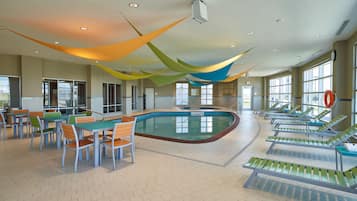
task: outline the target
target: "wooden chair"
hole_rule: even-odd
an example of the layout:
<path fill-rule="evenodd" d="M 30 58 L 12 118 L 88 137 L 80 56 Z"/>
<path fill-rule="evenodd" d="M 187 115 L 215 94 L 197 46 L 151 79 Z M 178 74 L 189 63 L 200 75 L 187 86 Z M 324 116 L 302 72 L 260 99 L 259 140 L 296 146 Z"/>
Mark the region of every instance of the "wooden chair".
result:
<path fill-rule="evenodd" d="M 127 116 L 122 116 L 121 118 L 121 122 L 128 122 L 135 121 L 135 117 Z M 108 139 L 111 139 L 113 134 L 112 135 L 113 131 L 111 130 L 107 131 L 106 132 L 104 136 Z M 103 135 L 100 135 L 101 138 Z"/>
<path fill-rule="evenodd" d="M 28 132 L 26 135 L 28 137 L 31 132 L 31 122 L 28 117 L 29 117 L 29 110 L 27 109 L 17 109 L 19 110 L 14 110 L 11 112 L 15 115 L 23 114 L 27 116 L 22 119 L 22 125 L 26 127 Z M 13 125 L 16 127 L 20 125 L 20 123 L 16 121 L 13 121 Z"/>
<path fill-rule="evenodd" d="M 83 150 L 84 148 L 86 151 L 86 159 L 89 160 L 89 148 L 94 145 L 92 141 L 86 139 L 80 140 L 78 137 L 76 130 L 73 125 L 66 124 L 62 124 L 62 127 L 61 125 L 64 140 L 63 141 L 63 145 L 62 164 L 62 169 L 64 166 L 66 151 L 67 147 L 75 150 L 75 157 L 74 172 L 77 172 L 78 163 L 79 155 L 79 151 Z"/>
<path fill-rule="evenodd" d="M 131 159 L 133 164 L 135 160 L 135 143 L 134 136 L 135 130 L 136 120 L 134 117 L 134 121 L 118 123 L 117 124 L 116 123 L 113 131 L 113 135 L 111 140 L 105 141 L 101 144 L 100 155 L 101 159 L 102 157 L 102 153 L 103 147 L 107 148 L 111 148 L 112 152 L 113 168 L 114 170 L 116 166 L 115 161 L 115 150 L 120 148 L 123 152 L 123 148 L 129 146 L 131 147 Z"/>
<path fill-rule="evenodd" d="M 1 111 L 0 114 L 0 140 L 2 139 L 6 140 L 4 139 L 7 139 L 6 126 L 7 126 L 6 123 L 4 115 Z"/>
<path fill-rule="evenodd" d="M 38 117 L 36 116 L 40 117 L 41 120 L 44 116 L 44 112 L 42 111 L 32 111 L 34 112 L 29 112 L 29 117 Z"/>
<path fill-rule="evenodd" d="M 42 138 L 46 135 L 48 135 L 47 136 L 51 134 L 55 133 L 55 132 L 54 128 L 49 128 L 45 129 L 42 121 L 41 121 L 39 116 L 33 117 L 35 116 L 30 116 L 30 120 L 32 128 L 31 137 L 31 141 L 30 146 L 32 149 L 33 145 L 33 141 L 35 134 L 39 134 L 40 136 L 40 151 L 42 151 L 43 142 L 46 140 Z"/>
<path fill-rule="evenodd" d="M 77 116 L 79 117 L 75 117 L 75 124 L 86 123 L 91 123 L 96 122 L 96 121 L 95 117 L 91 116 Z M 93 136 L 89 135 L 91 136 L 84 136 L 82 131 L 81 133 L 80 131 L 79 138 L 80 139 L 84 139 L 93 140 Z"/>

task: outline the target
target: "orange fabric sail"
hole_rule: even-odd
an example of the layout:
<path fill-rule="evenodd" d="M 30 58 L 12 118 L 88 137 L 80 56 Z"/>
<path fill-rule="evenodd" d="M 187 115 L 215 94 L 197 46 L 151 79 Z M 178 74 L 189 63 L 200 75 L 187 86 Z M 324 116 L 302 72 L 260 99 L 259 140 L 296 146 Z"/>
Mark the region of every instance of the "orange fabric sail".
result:
<path fill-rule="evenodd" d="M 247 72 L 253 68 L 250 68 L 246 70 L 231 76 L 230 76 L 224 80 L 220 82 L 228 83 L 226 82 L 231 82 L 241 77 L 245 76 L 246 73 L 249 73 Z"/>
<path fill-rule="evenodd" d="M 66 53 L 75 56 L 87 59 L 97 60 L 104 61 L 110 61 L 117 60 L 129 54 L 152 40 L 176 25 L 186 19 L 186 17 L 178 20 L 172 23 L 154 31 L 148 34 L 140 36 L 136 38 L 121 42 L 116 43 L 109 45 L 100 46 L 89 48 L 81 48 L 69 47 L 57 45 L 39 40 L 26 35 L 15 31 L 10 29 L 6 29 L 9 31 L 34 42 L 52 49 Z"/>

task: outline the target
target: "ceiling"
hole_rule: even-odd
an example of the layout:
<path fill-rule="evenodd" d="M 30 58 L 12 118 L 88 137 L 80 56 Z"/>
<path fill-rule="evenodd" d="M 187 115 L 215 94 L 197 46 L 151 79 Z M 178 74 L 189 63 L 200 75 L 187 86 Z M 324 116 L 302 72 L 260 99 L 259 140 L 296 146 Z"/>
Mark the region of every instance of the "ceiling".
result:
<path fill-rule="evenodd" d="M 348 38 L 357 28 L 357 0 L 302 0 L 298 1 L 288 0 L 270 0 L 269 2 L 261 0 L 205 0 L 208 7 L 208 22 L 200 24 L 190 18 L 152 41 L 158 47 L 173 58 L 179 58 L 196 65 L 209 65 L 226 59 L 250 48 L 254 48 L 249 54 L 235 63 L 230 72 L 232 74 L 253 67 L 248 76 L 265 76 L 300 65 L 330 50 L 334 41 Z M 143 33 L 147 33 L 170 23 L 184 16 L 192 16 L 191 8 L 192 0 L 133 0 L 139 4 L 139 8 L 132 8 L 128 6 L 130 0 L 45 0 L 0 0 L 0 26 L 8 27 L 25 34 L 49 42 L 59 41 L 61 45 L 79 47 L 89 47 L 108 44 L 133 38 L 138 36 L 124 19 L 123 15 L 130 19 Z M 77 58 L 39 45 L 6 31 L 0 31 L 0 54 L 19 54 L 64 61 L 88 64 L 94 61 Z M 126 71 L 147 70 L 160 68 L 164 66 L 148 48 L 144 46 L 126 57 L 114 62 L 103 62 L 109 66 Z M 349 18 L 350 22 L 341 34 L 336 36 L 337 31 L 343 22 Z M 87 31 L 79 30 L 82 26 L 88 27 Z"/>

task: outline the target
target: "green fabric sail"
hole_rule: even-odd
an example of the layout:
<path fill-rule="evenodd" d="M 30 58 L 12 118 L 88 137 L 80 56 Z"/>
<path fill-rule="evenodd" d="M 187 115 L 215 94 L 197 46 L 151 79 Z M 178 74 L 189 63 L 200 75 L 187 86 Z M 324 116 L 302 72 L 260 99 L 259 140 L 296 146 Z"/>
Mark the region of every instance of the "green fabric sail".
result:
<path fill-rule="evenodd" d="M 162 86 L 167 85 L 173 83 L 182 78 L 186 76 L 188 74 L 186 73 L 179 73 L 181 74 L 171 75 L 154 75 L 148 78 L 152 81 L 158 86 Z"/>
<path fill-rule="evenodd" d="M 121 80 L 135 80 L 148 78 L 154 75 L 156 75 L 160 74 L 167 71 L 165 70 L 167 69 L 161 69 L 152 73 L 133 73 L 129 74 L 120 72 L 113 69 L 109 67 L 105 66 L 101 64 L 96 64 L 96 68 L 97 67 L 108 73 L 117 78 Z"/>
<path fill-rule="evenodd" d="M 216 64 L 208 66 L 194 66 L 186 63 L 180 60 L 176 61 L 172 59 L 167 55 L 165 54 L 158 48 L 150 42 L 147 43 L 148 46 L 159 59 L 170 69 L 177 72 L 190 73 L 207 73 L 219 70 L 225 67 L 229 64 L 232 63 L 250 51 L 252 49 L 250 49 L 231 58 Z M 128 20 L 128 19 L 124 17 L 130 25 L 137 33 L 140 36 L 144 35 Z"/>

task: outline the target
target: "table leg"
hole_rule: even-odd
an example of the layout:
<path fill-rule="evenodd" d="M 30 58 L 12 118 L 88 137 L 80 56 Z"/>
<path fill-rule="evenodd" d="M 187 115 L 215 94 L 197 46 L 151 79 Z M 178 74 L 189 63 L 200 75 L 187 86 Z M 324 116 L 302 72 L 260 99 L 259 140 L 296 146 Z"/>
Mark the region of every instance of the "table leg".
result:
<path fill-rule="evenodd" d="M 338 160 L 337 151 L 335 148 L 335 158 L 336 168 L 336 172 L 338 169 Z"/>
<path fill-rule="evenodd" d="M 56 121 L 56 139 L 57 149 L 61 149 L 61 131 L 60 129 L 61 121 Z"/>
<path fill-rule="evenodd" d="M 19 129 L 18 133 L 20 138 L 22 139 L 23 137 L 23 122 L 21 116 L 19 119 L 19 128 L 17 129 Z"/>
<path fill-rule="evenodd" d="M 13 117 L 13 134 L 14 138 L 17 138 L 17 124 L 15 123 L 17 123 L 15 114 Z"/>
<path fill-rule="evenodd" d="M 99 166 L 99 162 L 100 158 L 99 160 L 100 146 L 98 132 L 99 131 L 95 131 L 93 132 L 94 140 L 94 167 L 98 167 Z"/>
<path fill-rule="evenodd" d="M 342 154 L 340 154 L 340 165 L 341 171 L 343 171 L 343 167 Z"/>

